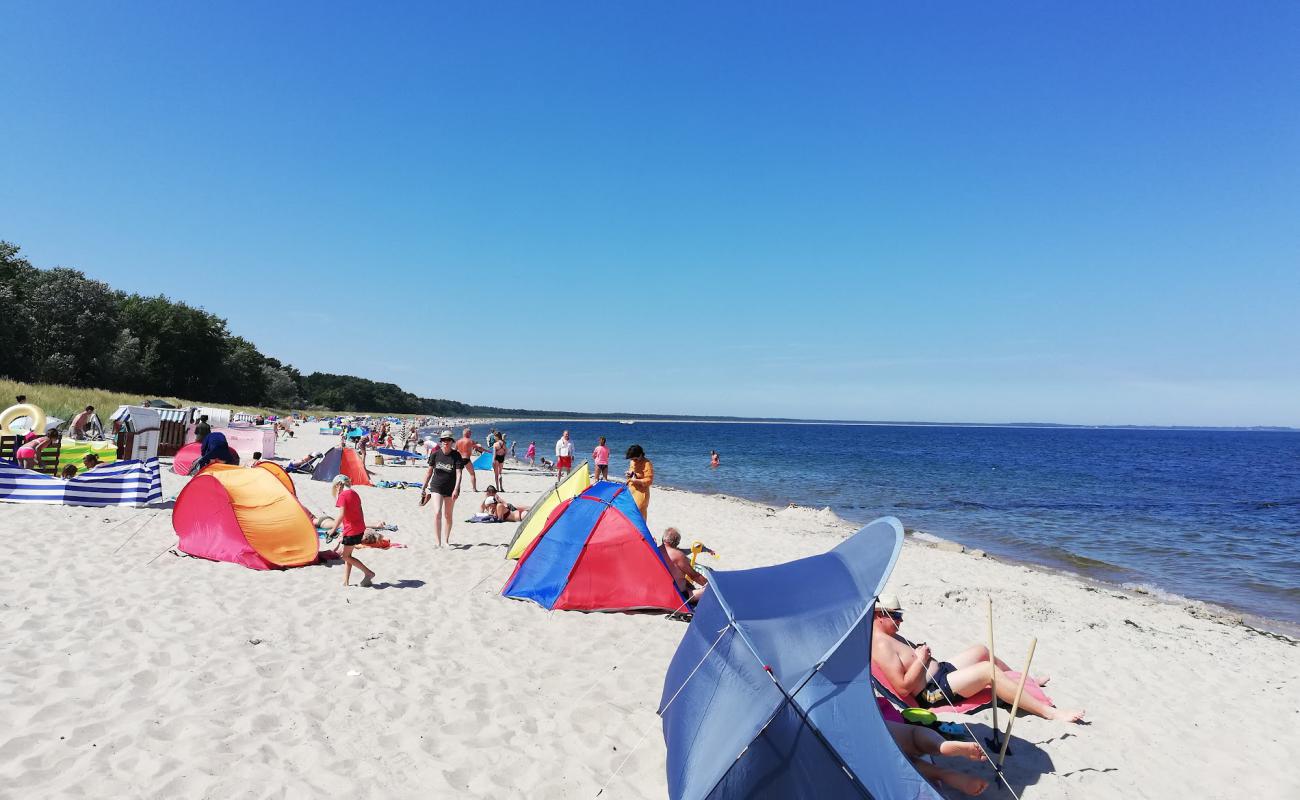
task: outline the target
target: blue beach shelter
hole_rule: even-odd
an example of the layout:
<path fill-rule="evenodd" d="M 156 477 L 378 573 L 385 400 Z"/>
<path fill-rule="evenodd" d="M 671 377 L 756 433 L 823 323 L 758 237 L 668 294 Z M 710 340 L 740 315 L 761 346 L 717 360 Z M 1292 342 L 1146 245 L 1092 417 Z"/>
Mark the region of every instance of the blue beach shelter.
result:
<path fill-rule="evenodd" d="M 880 800 L 939 800 L 941 796 L 920 776 L 894 743 L 878 710 L 871 682 L 870 661 L 873 605 L 896 560 L 904 538 L 900 521 L 887 516 L 870 523 L 827 553 L 766 568 L 711 572 L 709 586 L 668 669 L 659 710 L 667 749 L 667 778 L 671 798 L 876 798 Z"/>
<path fill-rule="evenodd" d="M 493 455 L 490 450 L 482 453 L 475 457 L 472 461 L 472 465 L 475 470 L 489 472 L 493 470 Z"/>

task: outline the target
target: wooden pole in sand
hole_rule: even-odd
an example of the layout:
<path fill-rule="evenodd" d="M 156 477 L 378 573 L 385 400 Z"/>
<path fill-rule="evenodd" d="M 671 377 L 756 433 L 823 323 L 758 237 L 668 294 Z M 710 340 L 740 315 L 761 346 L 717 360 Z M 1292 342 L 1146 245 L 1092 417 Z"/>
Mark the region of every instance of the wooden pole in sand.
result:
<path fill-rule="evenodd" d="M 997 721 L 997 695 L 996 682 L 998 674 L 994 648 L 993 619 L 993 609 L 991 597 L 987 597 L 988 627 L 988 650 L 990 669 L 990 687 L 992 695 L 992 723 L 993 735 L 995 744 L 999 729 Z"/>
<path fill-rule="evenodd" d="M 1022 694 L 1029 672 L 1036 645 L 1036 637 L 1031 639 L 1028 653 L 1013 703 L 1006 733 L 1006 737 L 1003 742 L 998 761 L 998 768 L 1000 769 L 1007 753 L 1012 727 L 1017 714 Z"/>

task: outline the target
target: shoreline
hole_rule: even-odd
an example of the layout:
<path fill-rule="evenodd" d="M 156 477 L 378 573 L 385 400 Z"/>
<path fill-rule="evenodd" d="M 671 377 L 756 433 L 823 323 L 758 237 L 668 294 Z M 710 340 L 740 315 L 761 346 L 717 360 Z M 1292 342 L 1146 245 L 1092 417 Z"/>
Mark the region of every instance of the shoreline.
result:
<path fill-rule="evenodd" d="M 579 418 L 526 417 L 488 417 L 469 421 L 473 424 L 517 423 L 570 423 L 645 424 L 682 423 L 687 424 L 796 425 L 829 426 L 908 427 L 1024 429 L 1043 430 L 1105 430 L 1128 431 L 1203 431 L 1274 433 L 1300 433 L 1300 429 L 1277 426 L 1223 427 L 1207 426 L 1117 425 L 1096 425 L 1065 423 L 995 423 L 862 421 L 700 418 L 682 419 L 643 418 L 639 417 Z"/>
<path fill-rule="evenodd" d="M 907 540 L 916 544 L 961 553 L 1068 578 L 1095 588 L 1164 603 L 1183 610 L 1191 616 L 1218 622 L 1225 625 L 1238 626 L 1270 636 L 1279 636 L 1293 643 L 1300 643 L 1300 623 L 1260 615 L 1224 604 L 1170 592 L 1155 586 L 1118 582 L 1092 576 L 1058 565 L 1006 555 L 968 544 L 953 536 L 942 536 L 908 526 L 903 518 Z M 703 492 L 664 484 L 654 488 L 729 500 L 771 510 L 782 510 L 781 505 L 733 494 Z M 816 513 L 832 515 L 845 529 L 856 530 L 863 524 L 844 518 L 829 506 L 819 507 L 790 504 L 785 508 L 806 509 Z"/>
<path fill-rule="evenodd" d="M 906 541 L 917 546 L 952 552 L 1062 577 L 1102 591 L 1121 593 L 1129 597 L 1165 604 L 1184 611 L 1191 616 L 1229 626 L 1238 626 L 1267 636 L 1278 637 L 1293 644 L 1300 644 L 1300 624 L 1252 614 L 1243 610 L 1162 590 L 1157 587 L 1150 589 L 1139 586 L 1127 585 L 1089 576 L 1066 568 L 1025 559 L 1019 559 L 972 546 L 953 538 L 947 538 L 905 526 Z M 782 511 L 778 506 L 749 498 L 727 494 L 711 494 L 665 485 L 659 489 L 727 500 L 769 510 Z M 831 514 L 846 530 L 857 530 L 861 525 L 842 517 L 829 507 L 798 506 L 791 504 L 785 508 L 804 510 L 820 515 Z"/>
<path fill-rule="evenodd" d="M 798 473 L 785 470 L 781 482 L 758 476 L 752 481 L 736 476 L 720 478 L 693 470 L 678 457 L 668 471 L 682 482 L 676 488 L 708 494 L 718 492 L 780 507 L 792 502 L 829 506 L 849 522 L 864 524 L 877 513 L 891 513 L 931 535 L 995 553 L 1008 561 L 1038 565 L 1129 592 L 1166 598 L 1177 605 L 1202 605 L 1221 615 L 1239 615 L 1245 624 L 1300 637 L 1300 618 L 1292 601 L 1296 590 L 1294 576 L 1279 570 L 1279 550 L 1253 551 L 1260 559 L 1258 584 L 1232 571 L 1243 562 L 1233 563 L 1211 552 L 1198 524 L 1172 506 L 1171 519 L 1150 519 L 1142 535 L 1118 535 L 1115 544 L 1100 543 L 1080 534 L 1093 518 L 1106 517 L 1107 511 L 1082 509 L 1071 513 L 1068 522 L 1046 510 L 1035 513 L 1018 513 L 1019 504 L 1011 503 L 1005 517 L 992 506 L 972 511 L 943 503 L 943 496 L 928 495 L 924 478 L 917 484 L 921 504 L 904 503 L 910 494 L 903 483 L 884 493 L 869 490 L 868 477 L 835 472 L 838 483 L 827 493 L 819 493 L 798 481 Z M 692 441 L 694 428 L 649 428 L 639 434 L 625 426 L 596 423 L 573 421 L 577 439 L 600 432 L 620 440 Z M 518 433 L 549 431 L 570 425 L 554 420 L 543 423 L 514 422 Z M 751 434 L 719 424 L 713 431 L 737 442 L 749 442 Z M 1033 507 L 1032 490 L 1024 486 L 1016 497 Z M 510 430 L 512 426 L 498 419 L 488 424 Z M 905 436 L 904 427 L 895 427 L 897 432 L 886 436 Z M 754 437 L 771 437 L 752 427 Z M 1004 523 L 1024 530 L 1001 530 Z M 1193 568 L 1200 563 L 1208 569 L 1204 574 Z M 1242 525 L 1261 524 L 1242 517 Z M 942 436 L 965 436 L 955 430 Z M 671 486 L 673 477 L 660 478 Z"/>

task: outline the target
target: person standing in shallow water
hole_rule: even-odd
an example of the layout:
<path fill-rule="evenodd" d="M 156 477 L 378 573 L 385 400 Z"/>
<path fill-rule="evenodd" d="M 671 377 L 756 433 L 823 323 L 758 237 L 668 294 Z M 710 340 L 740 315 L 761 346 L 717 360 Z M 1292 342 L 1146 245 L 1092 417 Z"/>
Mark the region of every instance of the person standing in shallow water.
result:
<path fill-rule="evenodd" d="M 650 489 L 654 479 L 654 472 L 652 463 L 646 458 L 643 448 L 638 444 L 633 444 L 626 452 L 626 457 L 629 461 L 629 468 L 625 474 L 627 484 L 632 492 L 634 500 L 643 517 L 647 516 Z"/>
<path fill-rule="evenodd" d="M 717 451 L 713 450 L 710 457 L 710 467 L 715 469 L 720 466 L 720 457 Z"/>

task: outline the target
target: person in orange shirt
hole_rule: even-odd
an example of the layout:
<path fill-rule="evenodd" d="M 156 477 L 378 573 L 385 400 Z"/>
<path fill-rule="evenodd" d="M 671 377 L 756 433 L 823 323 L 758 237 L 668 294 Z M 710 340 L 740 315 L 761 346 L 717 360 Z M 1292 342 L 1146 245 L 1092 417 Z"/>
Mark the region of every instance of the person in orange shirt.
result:
<path fill-rule="evenodd" d="M 652 463 L 646 458 L 643 448 L 635 443 L 626 450 L 626 457 L 630 462 L 628 470 L 625 474 L 635 502 L 643 517 L 647 516 L 650 489 L 654 479 L 654 472 Z"/>

